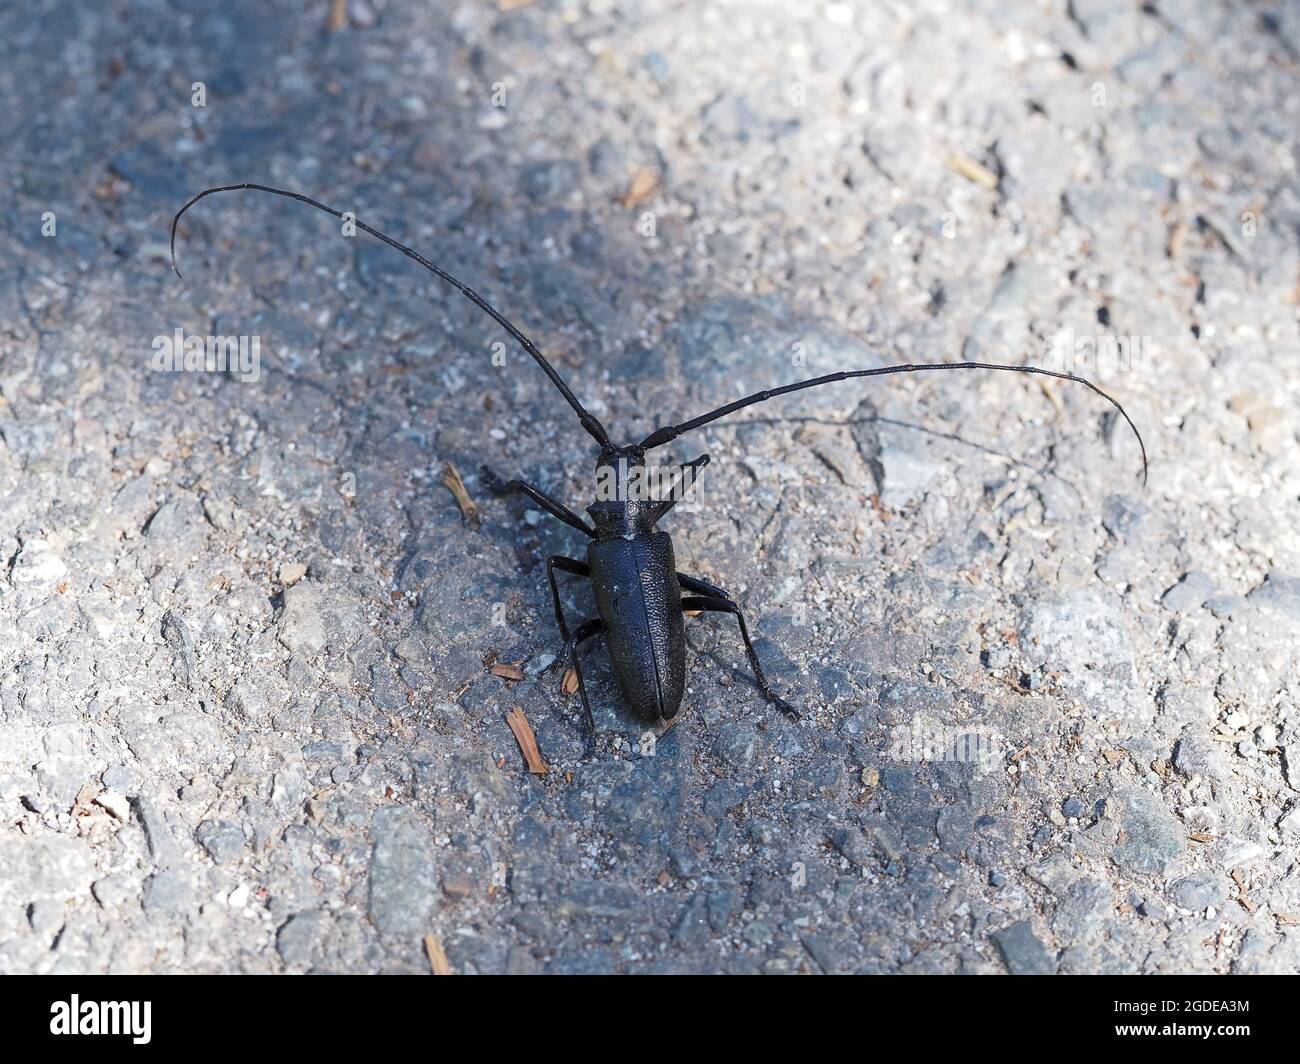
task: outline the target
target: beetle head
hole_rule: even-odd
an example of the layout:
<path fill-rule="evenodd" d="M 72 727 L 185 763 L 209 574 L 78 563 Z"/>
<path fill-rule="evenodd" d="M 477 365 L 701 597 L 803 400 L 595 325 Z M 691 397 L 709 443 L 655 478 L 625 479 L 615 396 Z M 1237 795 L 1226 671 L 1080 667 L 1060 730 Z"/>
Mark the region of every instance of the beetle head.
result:
<path fill-rule="evenodd" d="M 596 501 L 621 503 L 635 499 L 645 466 L 645 451 L 638 447 L 627 447 L 623 448 L 607 447 L 602 449 L 601 454 L 596 463 Z"/>

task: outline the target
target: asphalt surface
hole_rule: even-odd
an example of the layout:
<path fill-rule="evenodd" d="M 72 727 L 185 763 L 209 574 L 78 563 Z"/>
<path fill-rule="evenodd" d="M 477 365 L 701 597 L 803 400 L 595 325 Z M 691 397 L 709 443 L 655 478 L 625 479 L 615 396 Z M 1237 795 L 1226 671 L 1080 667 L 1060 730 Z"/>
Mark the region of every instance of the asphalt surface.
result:
<path fill-rule="evenodd" d="M 455 972 L 1262 972 L 1300 967 L 1300 527 L 1296 6 L 1179 0 L 961 4 L 351 3 L 331 29 L 329 3 L 14 4 L 0 11 L 0 221 L 0 970 L 8 972 L 428 971 L 431 935 Z M 680 568 L 724 587 L 742 603 L 773 685 L 804 714 L 793 724 L 759 697 L 730 617 L 688 618 L 687 692 L 675 726 L 650 735 L 623 709 L 599 638 L 583 656 L 600 732 L 595 756 L 584 758 L 577 696 L 566 695 L 543 559 L 584 552 L 583 537 L 519 500 L 490 497 L 478 468 L 524 477 L 581 510 L 592 499 L 595 450 L 547 379 L 489 318 L 393 250 L 308 208 L 245 192 L 205 199 L 181 224 L 178 280 L 167 257 L 171 215 L 200 188 L 245 180 L 303 191 L 407 242 L 482 292 L 536 341 L 621 442 L 756 390 L 844 369 L 969 358 L 1084 372 L 1127 406 L 1151 454 L 1145 489 L 1136 441 L 1106 403 L 1076 385 L 1008 374 L 940 373 L 845 383 L 774 401 L 682 438 L 673 456 L 712 455 L 694 506 L 667 517 Z M 250 373 L 158 370 L 156 353 L 176 334 L 258 338 Z M 548 772 L 531 773 L 506 717 L 520 708 Z M 450 462 L 480 510 L 474 524 L 442 481 Z M 564 579 L 568 615 L 592 616 L 590 590 Z"/>

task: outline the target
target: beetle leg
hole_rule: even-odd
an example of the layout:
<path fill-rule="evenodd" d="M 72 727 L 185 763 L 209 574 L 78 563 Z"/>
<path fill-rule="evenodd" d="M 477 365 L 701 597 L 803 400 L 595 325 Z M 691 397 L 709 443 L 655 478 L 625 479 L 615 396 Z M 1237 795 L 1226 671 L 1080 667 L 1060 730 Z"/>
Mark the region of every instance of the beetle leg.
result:
<path fill-rule="evenodd" d="M 504 481 L 486 465 L 480 467 L 480 473 L 489 491 L 496 495 L 501 496 L 516 493 L 524 494 L 549 514 L 592 538 L 596 535 L 595 530 L 572 510 L 539 489 L 519 480 Z"/>
<path fill-rule="evenodd" d="M 682 471 L 681 480 L 672 484 L 672 493 L 669 498 L 651 503 L 652 523 L 656 523 L 679 503 L 698 477 L 699 470 L 708 464 L 711 457 L 706 453 L 680 467 Z M 690 470 L 689 475 L 684 471 Z"/>
<path fill-rule="evenodd" d="M 731 598 L 726 591 L 708 581 L 678 572 L 677 577 L 680 586 L 685 590 L 698 595 L 728 599 Z"/>
<path fill-rule="evenodd" d="M 556 569 L 575 575 L 587 577 L 591 574 L 587 564 L 578 560 L 557 555 L 548 557 L 546 562 L 548 582 L 551 590 L 557 623 L 564 641 L 569 639 L 569 631 L 563 613 L 555 573 Z"/>
<path fill-rule="evenodd" d="M 584 722 L 586 727 L 588 748 L 589 752 L 594 747 L 595 741 L 595 730 L 594 719 L 588 698 L 578 659 L 579 645 L 600 632 L 602 623 L 598 617 L 583 622 L 567 641 L 566 646 L 568 661 L 575 672 L 584 713 Z"/>
<path fill-rule="evenodd" d="M 770 703 L 797 721 L 800 717 L 797 710 L 773 691 L 767 681 L 749 635 L 743 615 L 738 604 L 727 597 L 711 596 L 687 596 L 680 601 L 683 611 L 696 610 L 707 612 L 725 612 L 734 615 L 738 621 L 747 656 L 761 692 Z"/>
<path fill-rule="evenodd" d="M 578 560 L 556 555 L 547 558 L 547 577 L 552 595 L 556 618 L 562 636 L 565 641 L 567 656 L 574 668 L 583 707 L 589 752 L 594 746 L 595 740 L 594 720 L 577 656 L 578 645 L 598 632 L 602 623 L 597 618 L 583 622 L 574 633 L 570 634 L 564 615 L 555 574 L 557 570 L 584 577 L 590 576 L 590 569 L 587 564 Z"/>

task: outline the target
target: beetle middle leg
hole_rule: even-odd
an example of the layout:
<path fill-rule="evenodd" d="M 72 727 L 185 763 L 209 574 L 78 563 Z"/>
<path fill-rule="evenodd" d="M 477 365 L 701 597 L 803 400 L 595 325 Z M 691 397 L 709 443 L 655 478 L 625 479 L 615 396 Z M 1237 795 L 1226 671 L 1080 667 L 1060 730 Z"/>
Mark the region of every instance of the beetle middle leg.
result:
<path fill-rule="evenodd" d="M 480 468 L 480 473 L 484 479 L 486 487 L 494 494 L 501 496 L 521 492 L 548 513 L 591 538 L 595 538 L 595 530 L 585 521 L 568 507 L 539 489 L 520 480 L 505 481 L 486 465 Z"/>
<path fill-rule="evenodd" d="M 602 623 L 599 618 L 593 618 L 582 623 L 566 643 L 566 655 L 570 665 L 574 669 L 583 708 L 587 735 L 587 748 L 590 753 L 595 747 L 595 731 L 594 718 L 581 672 L 578 656 L 578 649 L 581 644 L 601 631 Z"/>
<path fill-rule="evenodd" d="M 556 619 L 563 638 L 567 641 L 569 637 L 569 631 L 564 617 L 555 573 L 557 569 L 564 572 L 583 577 L 590 577 L 590 569 L 587 563 L 560 555 L 548 556 L 546 563 L 547 577 L 553 600 Z"/>
<path fill-rule="evenodd" d="M 737 618 L 746 653 L 760 690 L 769 702 L 795 720 L 800 719 L 800 715 L 796 709 L 773 691 L 767 680 L 749 635 L 744 617 L 738 604 L 726 597 L 710 595 L 684 597 L 681 601 L 681 607 L 684 611 L 695 610 L 706 612 L 723 612 L 732 614 Z M 706 583 L 692 578 L 686 578 L 693 583 Z"/>
<path fill-rule="evenodd" d="M 557 623 L 566 645 L 567 656 L 575 672 L 584 712 L 584 720 L 587 730 L 588 749 L 594 748 L 595 736 L 594 718 L 589 702 L 577 655 L 578 646 L 587 639 L 599 632 L 601 625 L 600 619 L 585 620 L 571 636 L 565 617 L 555 574 L 557 570 L 584 577 L 589 577 L 590 569 L 587 563 L 559 555 L 548 557 L 546 563 L 548 583 L 551 591 Z"/>

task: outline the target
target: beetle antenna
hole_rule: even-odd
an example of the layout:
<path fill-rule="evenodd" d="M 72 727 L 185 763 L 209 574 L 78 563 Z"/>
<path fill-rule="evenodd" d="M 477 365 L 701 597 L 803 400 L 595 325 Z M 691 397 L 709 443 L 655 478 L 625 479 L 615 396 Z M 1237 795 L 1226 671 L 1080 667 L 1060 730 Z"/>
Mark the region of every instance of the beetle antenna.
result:
<path fill-rule="evenodd" d="M 1082 384 L 1113 405 L 1124 419 L 1137 439 L 1141 452 L 1143 485 L 1148 481 L 1148 463 L 1145 445 L 1136 426 L 1121 404 L 1091 381 L 1077 375 L 1030 366 L 1016 366 L 976 362 L 957 362 L 953 363 L 896 365 L 863 370 L 843 371 L 755 393 L 678 425 L 661 427 L 642 440 L 640 446 L 647 450 L 669 443 L 685 433 L 745 408 L 788 393 L 854 378 L 906 373 L 951 370 L 991 370 L 1042 375 Z"/>
<path fill-rule="evenodd" d="M 181 275 L 176 262 L 176 239 L 178 223 L 187 210 L 206 197 L 218 193 L 247 190 L 263 192 L 299 201 L 340 219 L 350 220 L 359 228 L 399 251 L 425 268 L 456 289 L 504 328 L 538 364 L 576 413 L 584 429 L 604 448 L 613 447 L 608 434 L 601 422 L 586 410 L 558 373 L 532 341 L 475 291 L 409 247 L 355 218 L 345 218 L 344 213 L 302 194 L 253 183 L 243 183 L 209 188 L 194 196 L 182 207 L 173 220 L 171 231 L 171 262 L 178 279 Z"/>

